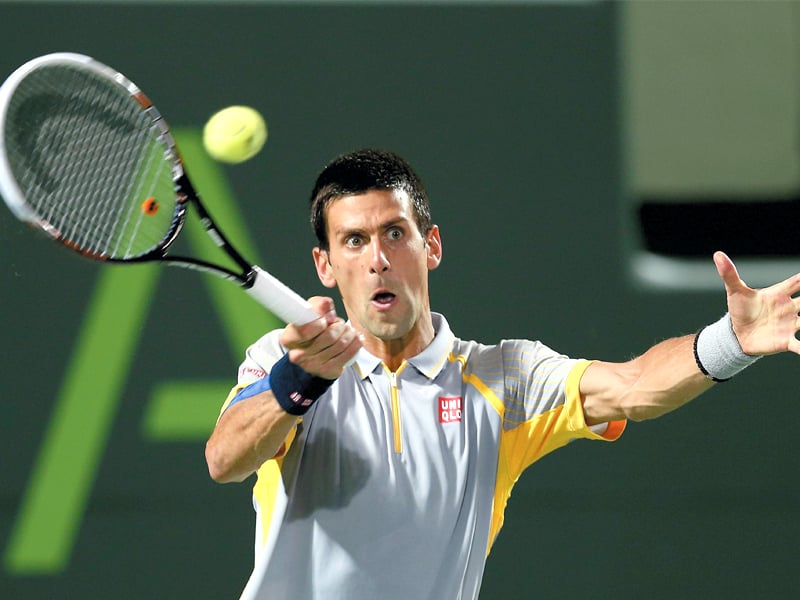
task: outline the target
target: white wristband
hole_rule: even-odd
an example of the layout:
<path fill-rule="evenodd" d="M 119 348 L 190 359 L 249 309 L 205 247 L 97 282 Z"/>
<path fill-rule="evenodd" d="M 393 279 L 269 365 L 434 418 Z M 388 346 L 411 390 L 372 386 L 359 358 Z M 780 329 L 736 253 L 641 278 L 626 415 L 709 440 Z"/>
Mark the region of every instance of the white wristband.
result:
<path fill-rule="evenodd" d="M 704 328 L 695 336 L 694 345 L 694 355 L 698 367 L 707 377 L 716 382 L 726 381 L 756 361 L 761 356 L 752 356 L 744 353 L 734 332 L 730 315 L 726 313 L 720 320 Z"/>

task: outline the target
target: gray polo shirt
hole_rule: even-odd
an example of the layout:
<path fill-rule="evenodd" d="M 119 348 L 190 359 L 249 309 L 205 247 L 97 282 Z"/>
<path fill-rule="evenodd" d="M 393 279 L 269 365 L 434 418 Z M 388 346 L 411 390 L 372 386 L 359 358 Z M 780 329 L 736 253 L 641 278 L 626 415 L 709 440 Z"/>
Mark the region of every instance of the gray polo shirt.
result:
<path fill-rule="evenodd" d="M 585 423 L 577 385 L 588 363 L 563 356 L 538 342 L 511 339 L 492 346 L 456 339 L 442 315 L 434 314 L 435 338 L 423 352 L 403 363 L 394 374 L 365 350 L 302 419 L 276 458 L 261 466 L 253 494 L 256 517 L 256 556 L 254 568 L 242 599 L 384 600 L 477 599 L 487 554 L 503 523 L 503 513 L 512 488 L 523 470 L 535 460 L 575 438 L 616 440 L 625 422 L 611 423 L 593 431 Z M 239 372 L 239 383 L 228 398 L 266 373 L 285 351 L 278 342 L 280 331 L 270 332 L 250 347 Z"/>

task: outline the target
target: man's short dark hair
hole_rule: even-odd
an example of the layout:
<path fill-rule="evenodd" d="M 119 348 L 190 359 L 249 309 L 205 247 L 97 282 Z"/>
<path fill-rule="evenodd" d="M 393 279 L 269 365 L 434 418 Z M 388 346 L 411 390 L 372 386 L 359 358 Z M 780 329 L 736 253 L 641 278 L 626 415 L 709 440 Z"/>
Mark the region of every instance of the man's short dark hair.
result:
<path fill-rule="evenodd" d="M 318 176 L 310 198 L 310 220 L 320 248 L 325 251 L 329 250 L 329 241 L 327 232 L 326 209 L 333 200 L 346 196 L 363 194 L 372 190 L 400 190 L 406 192 L 411 200 L 415 220 L 420 232 L 425 235 L 432 225 L 428 197 L 421 180 L 406 161 L 396 154 L 376 149 L 362 149 L 339 156 L 327 165 Z"/>

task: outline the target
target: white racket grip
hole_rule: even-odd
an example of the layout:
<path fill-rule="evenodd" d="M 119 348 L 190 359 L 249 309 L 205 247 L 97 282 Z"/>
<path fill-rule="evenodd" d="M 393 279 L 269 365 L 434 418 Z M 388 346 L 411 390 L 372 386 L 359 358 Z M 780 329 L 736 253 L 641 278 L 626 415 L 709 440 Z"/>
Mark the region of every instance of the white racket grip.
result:
<path fill-rule="evenodd" d="M 315 312 L 307 301 L 276 278 L 259 267 L 254 266 L 255 279 L 252 286 L 246 290 L 249 295 L 258 301 L 275 315 L 287 323 L 291 323 L 301 325 L 317 319 L 321 316 Z"/>

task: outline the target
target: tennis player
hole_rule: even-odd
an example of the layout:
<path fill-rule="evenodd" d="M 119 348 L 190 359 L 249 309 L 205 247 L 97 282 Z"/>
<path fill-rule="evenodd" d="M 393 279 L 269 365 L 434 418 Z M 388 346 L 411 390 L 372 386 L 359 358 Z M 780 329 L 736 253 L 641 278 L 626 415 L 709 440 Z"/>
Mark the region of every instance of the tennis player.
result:
<path fill-rule="evenodd" d="M 311 220 L 319 242 L 312 254 L 321 283 L 340 292 L 348 321 L 336 316 L 331 298 L 312 298 L 319 320 L 270 332 L 250 347 L 206 449 L 210 477 L 219 482 L 242 481 L 257 472 L 253 495 L 256 514 L 255 566 L 241 598 L 353 600 L 477 599 L 486 558 L 503 523 L 505 506 L 517 477 L 539 458 L 577 438 L 612 441 L 621 435 L 628 420 L 651 419 L 676 409 L 720 381 L 727 380 L 765 354 L 798 350 L 800 274 L 766 289 L 748 289 L 729 258 L 719 251 L 713 258 L 727 293 L 727 314 L 698 333 L 661 342 L 630 362 L 618 363 L 577 359 L 561 355 L 538 341 L 506 340 L 489 345 L 457 338 L 442 315 L 431 312 L 428 291 L 429 272 L 441 264 L 443 248 L 439 227 L 432 223 L 425 189 L 408 164 L 394 154 L 366 149 L 336 158 L 319 175 L 311 197 Z"/>

